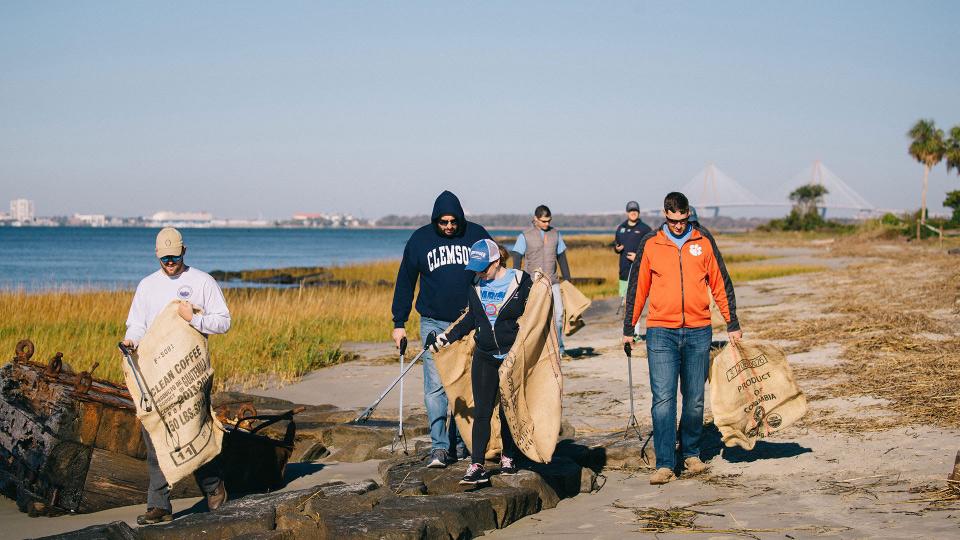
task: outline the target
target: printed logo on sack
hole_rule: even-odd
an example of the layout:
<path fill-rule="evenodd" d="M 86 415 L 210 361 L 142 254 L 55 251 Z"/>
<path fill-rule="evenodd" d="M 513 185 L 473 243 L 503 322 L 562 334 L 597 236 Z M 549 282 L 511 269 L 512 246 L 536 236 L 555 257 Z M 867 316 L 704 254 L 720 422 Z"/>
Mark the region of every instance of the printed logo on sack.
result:
<path fill-rule="evenodd" d="M 702 253 L 702 247 L 698 244 L 691 244 L 689 247 L 689 252 L 694 256 L 700 256 Z"/>
<path fill-rule="evenodd" d="M 177 294 L 178 297 L 185 300 L 190 298 L 192 296 L 193 290 L 189 285 L 184 285 L 178 289 Z"/>
<path fill-rule="evenodd" d="M 781 426 L 782 422 L 782 418 L 779 414 L 775 413 L 770 413 L 766 418 L 766 422 L 771 428 L 775 429 Z"/>
<path fill-rule="evenodd" d="M 764 365 L 768 361 L 765 355 L 761 354 L 761 355 L 751 359 L 743 359 L 732 367 L 728 369 L 726 373 L 728 382 L 729 382 L 743 371 L 747 369 L 754 369 Z"/>

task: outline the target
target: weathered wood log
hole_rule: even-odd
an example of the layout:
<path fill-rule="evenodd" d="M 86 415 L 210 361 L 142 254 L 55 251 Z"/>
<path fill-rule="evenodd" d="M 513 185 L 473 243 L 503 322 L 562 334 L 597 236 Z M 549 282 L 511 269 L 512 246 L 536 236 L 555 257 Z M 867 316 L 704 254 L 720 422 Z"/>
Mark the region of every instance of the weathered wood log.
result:
<path fill-rule="evenodd" d="M 88 372 L 74 373 L 58 354 L 46 365 L 29 361 L 34 347 L 28 341 L 17 346 L 17 356 L 0 370 L 0 492 L 16 500 L 21 511 L 34 513 L 91 512 L 113 507 L 145 502 L 149 479 L 145 462 L 146 451 L 132 400 L 125 388 L 92 377 Z M 180 496 L 200 495 L 193 482 L 182 482 L 173 491 Z"/>
<path fill-rule="evenodd" d="M 960 482 L 960 451 L 958 451 L 955 459 L 955 463 L 953 469 L 951 473 L 947 478 L 952 481 Z"/>

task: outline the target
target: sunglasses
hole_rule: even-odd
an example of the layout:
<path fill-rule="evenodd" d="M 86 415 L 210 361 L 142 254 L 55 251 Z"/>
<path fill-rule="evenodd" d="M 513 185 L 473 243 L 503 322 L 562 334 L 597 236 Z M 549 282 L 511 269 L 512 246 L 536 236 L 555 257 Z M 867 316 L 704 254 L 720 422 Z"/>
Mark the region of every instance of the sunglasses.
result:
<path fill-rule="evenodd" d="M 684 224 L 688 223 L 689 219 L 689 216 L 680 219 L 676 219 L 666 218 L 667 223 L 671 225 L 675 225 Z"/>
<path fill-rule="evenodd" d="M 552 218 L 537 218 L 538 220 L 539 221 L 543 223 L 550 223 L 552 220 Z"/>
<path fill-rule="evenodd" d="M 163 264 L 178 263 L 182 261 L 184 255 L 179 255 L 175 256 L 165 256 L 160 258 L 160 260 Z"/>
<path fill-rule="evenodd" d="M 440 219 L 442 220 L 438 220 L 438 225 L 443 226 L 455 225 L 459 222 L 455 219 Z"/>

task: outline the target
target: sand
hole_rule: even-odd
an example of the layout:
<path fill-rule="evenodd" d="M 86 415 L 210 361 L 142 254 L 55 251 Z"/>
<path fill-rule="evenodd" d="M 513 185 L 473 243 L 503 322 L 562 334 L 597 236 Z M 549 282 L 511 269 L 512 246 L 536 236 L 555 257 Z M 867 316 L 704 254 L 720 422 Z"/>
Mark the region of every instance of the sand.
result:
<path fill-rule="evenodd" d="M 492 538 L 556 537 L 583 538 L 621 538 L 648 525 L 636 515 L 647 508 L 687 507 L 702 538 L 960 538 L 960 502 L 942 507 L 915 501 L 944 486 L 960 443 L 959 430 L 923 425 L 901 425 L 892 429 L 860 433 L 831 430 L 802 422 L 758 443 L 754 451 L 723 448 L 715 431 L 707 429 L 702 454 L 712 469 L 706 474 L 657 487 L 649 485 L 646 471 L 606 472 L 606 483 L 600 491 L 561 501 L 557 507 L 523 519 L 506 529 L 487 533 Z M 574 358 L 564 360 L 564 415 L 580 435 L 623 430 L 629 416 L 626 360 L 619 341 L 621 324 L 616 300 L 598 301 L 586 315 L 587 327 L 565 341 Z M 252 391 L 303 403 L 329 403 L 358 409 L 369 405 L 399 372 L 397 364 L 382 361 L 392 353 L 390 344 L 356 344 L 353 349 L 365 358 L 312 373 L 296 384 Z M 817 273 L 752 282 L 736 288 L 742 319 L 759 322 L 787 310 L 802 316 L 824 316 L 815 298 Z M 121 508 L 89 515 L 33 519 L 17 512 L 12 501 L 0 498 L 0 520 L 5 524 L 0 536 L 10 538 L 51 534 L 118 519 L 132 523 L 141 507 Z M 824 396 L 811 402 L 808 418 L 836 416 L 897 415 L 887 401 L 874 396 L 840 397 L 829 395 L 830 381 L 800 379 L 801 388 Z M 299 489 L 322 481 L 376 478 L 376 461 L 355 464 L 292 464 L 289 471 L 294 478 L 286 489 Z M 642 343 L 633 358 L 635 407 L 644 435 L 649 431 L 650 390 Z M 778 251 L 793 262 L 841 268 L 860 259 L 829 256 L 822 248 Z M 809 367 L 837 365 L 842 351 L 838 345 L 829 343 L 787 358 L 794 365 Z M 406 410 L 423 410 L 421 369 L 412 370 L 405 387 Z M 392 393 L 379 408 L 383 412 L 396 411 L 398 395 Z M 671 532 L 657 532 L 656 538 L 691 538 L 691 531 Z M 177 512 L 190 508 L 197 500 L 176 501 Z M 756 246 L 723 245 L 739 251 L 756 251 Z M 758 329 L 744 326 L 745 337 Z M 721 332 L 714 339 L 726 339 Z"/>

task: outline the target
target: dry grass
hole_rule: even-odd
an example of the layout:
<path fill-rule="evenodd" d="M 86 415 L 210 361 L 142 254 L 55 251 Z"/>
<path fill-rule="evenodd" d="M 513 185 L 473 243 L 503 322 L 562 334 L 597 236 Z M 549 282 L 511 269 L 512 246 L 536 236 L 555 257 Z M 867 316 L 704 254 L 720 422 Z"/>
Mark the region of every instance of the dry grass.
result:
<path fill-rule="evenodd" d="M 799 372 L 816 382 L 827 380 L 834 381 L 819 390 L 827 395 L 844 397 L 865 395 L 888 400 L 898 416 L 862 416 L 843 418 L 827 415 L 804 422 L 819 428 L 852 431 L 872 431 L 916 422 L 953 427 L 960 426 L 960 333 L 957 325 L 960 312 L 960 269 L 955 258 L 925 248 L 883 249 L 878 245 L 864 252 L 862 244 L 859 256 L 876 257 L 876 262 L 845 268 L 811 280 L 810 289 L 816 290 L 821 316 L 813 319 L 780 317 L 755 322 L 754 327 L 763 328 L 761 338 L 796 341 L 788 352 L 806 351 L 830 343 L 842 345 L 842 364 L 811 373 Z"/>
<path fill-rule="evenodd" d="M 350 286 L 295 289 L 225 289 L 233 320 L 233 327 L 228 334 L 211 338 L 211 351 L 220 381 L 240 385 L 258 385 L 272 379 L 290 381 L 313 369 L 341 361 L 340 344 L 349 341 L 386 341 L 392 326 L 390 308 L 398 261 L 380 261 L 364 264 L 324 268 L 333 279 L 345 281 Z M 47 359 L 59 350 L 76 369 L 87 369 L 96 361 L 101 362 L 96 375 L 115 381 L 122 379 L 115 344 L 123 337 L 132 291 L 107 292 L 54 292 L 31 294 L 14 292 L 0 293 L 0 353 L 12 356 L 15 343 L 21 338 L 30 338 L 38 347 L 36 359 Z M 610 235 L 585 235 L 576 239 L 585 247 L 569 248 L 569 262 L 574 276 L 603 278 L 602 284 L 582 286 L 583 292 L 594 299 L 617 295 L 617 255 L 600 240 Z M 730 270 L 735 282 L 817 271 L 820 267 L 770 264 L 757 256 L 747 254 L 737 258 L 728 256 Z M 407 328 L 415 339 L 419 320 L 413 309 Z M 932 328 L 933 317 L 913 321 L 911 328 Z M 803 329 L 824 332 L 831 328 L 828 322 Z M 917 343 L 928 354 L 933 354 L 928 343 Z M 861 333 L 860 339 L 884 339 Z M 885 324 L 901 324 L 902 320 L 892 319 Z M 301 272 L 314 273 L 317 268 L 306 268 Z M 945 395 L 959 394 L 953 390 Z"/>
<path fill-rule="evenodd" d="M 381 287 L 224 290 L 234 325 L 226 335 L 211 337 L 211 354 L 220 382 L 242 385 L 257 385 L 271 378 L 288 382 L 311 370 L 341 361 L 340 344 L 346 341 L 381 341 L 387 338 L 392 327 L 389 307 L 393 290 Z M 0 349 L 12 357 L 14 346 L 19 339 L 30 338 L 37 346 L 36 359 L 46 359 L 61 350 L 74 369 L 87 369 L 97 360 L 101 364 L 94 375 L 114 381 L 121 381 L 120 358 L 115 346 L 125 332 L 124 324 L 132 296 L 132 292 L 91 292 L 77 293 L 54 292 L 40 294 L 0 293 Z M 415 311 L 409 326 L 414 332 L 418 325 Z"/>

